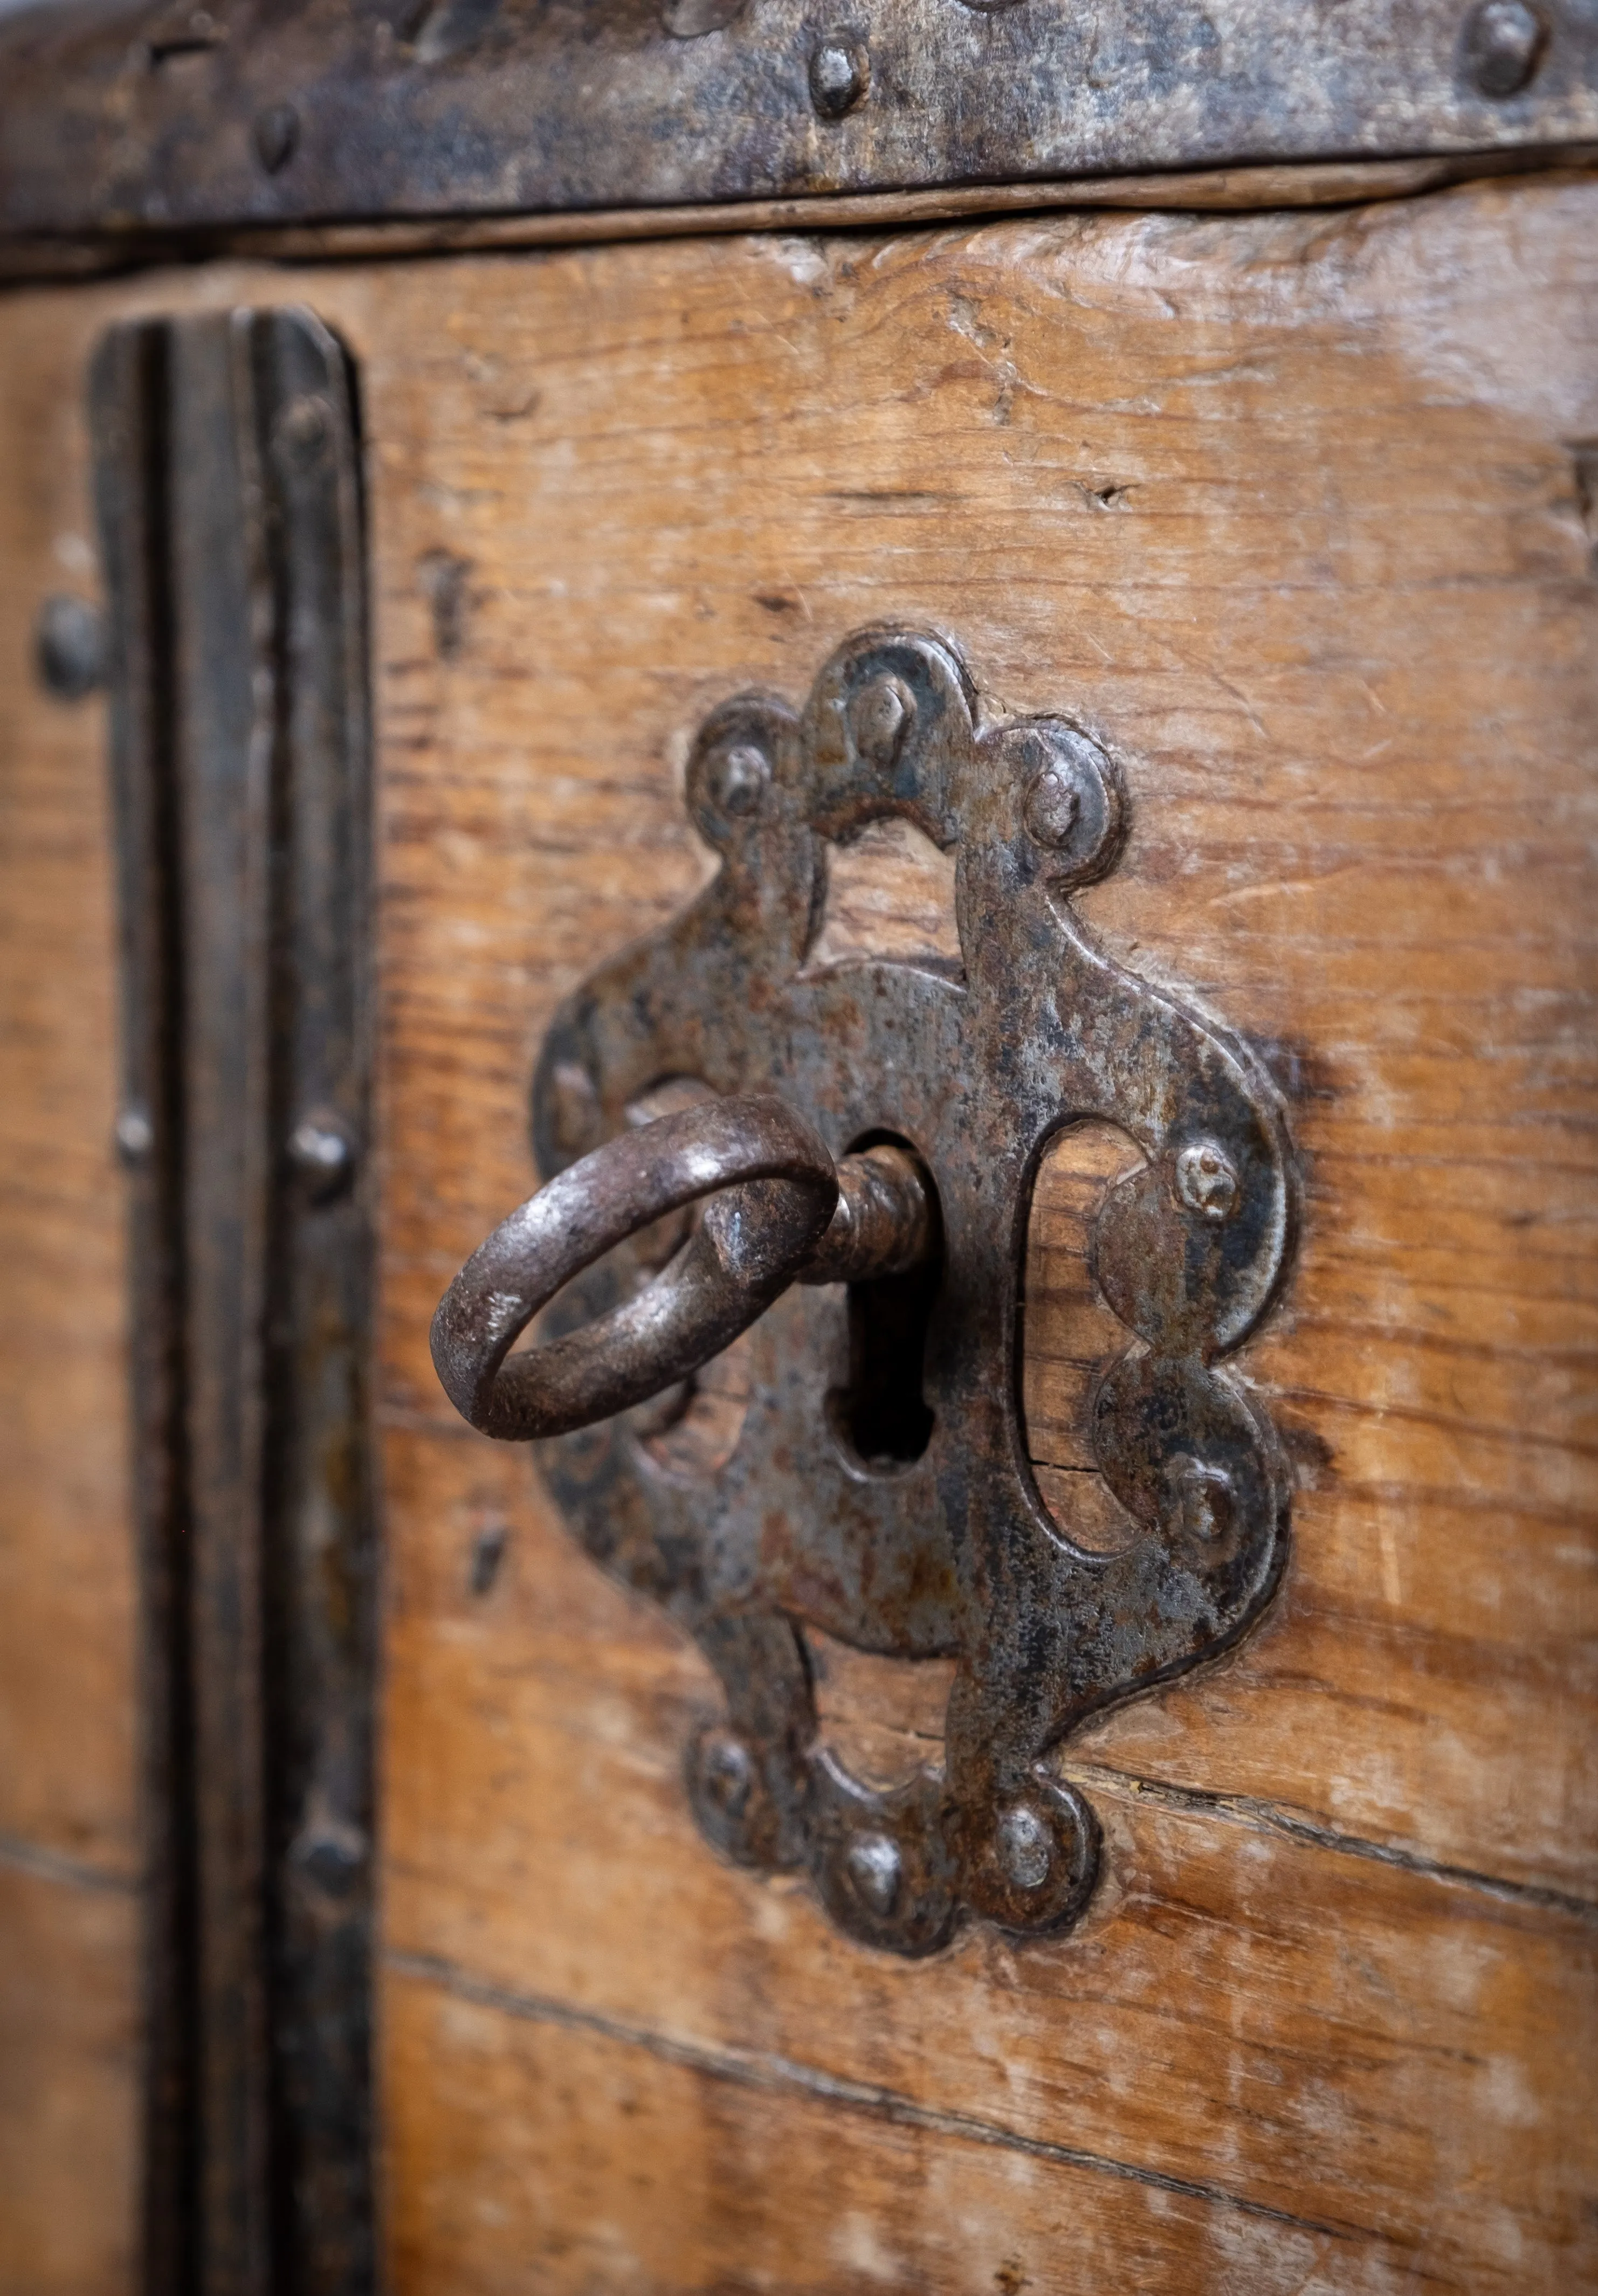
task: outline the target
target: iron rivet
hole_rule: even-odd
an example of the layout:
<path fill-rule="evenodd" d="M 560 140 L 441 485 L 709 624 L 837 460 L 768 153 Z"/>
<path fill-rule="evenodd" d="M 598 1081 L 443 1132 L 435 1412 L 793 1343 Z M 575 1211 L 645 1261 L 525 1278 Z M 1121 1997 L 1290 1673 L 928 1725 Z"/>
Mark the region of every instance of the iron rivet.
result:
<path fill-rule="evenodd" d="M 257 153 L 261 164 L 268 174 L 276 174 L 286 165 L 295 152 L 299 139 L 300 125 L 298 112 L 292 104 L 284 102 L 272 107 L 261 113 L 255 122 L 254 138 Z"/>
<path fill-rule="evenodd" d="M 857 753 L 879 770 L 887 771 L 894 765 L 915 710 L 914 698 L 901 680 L 889 673 L 873 678 L 854 696 L 849 706 L 849 727 Z"/>
<path fill-rule="evenodd" d="M 860 1902 L 872 1913 L 882 1919 L 891 1915 L 897 1901 L 902 1869 L 900 1853 L 897 1844 L 884 1833 L 872 1833 L 858 1836 L 848 1848 L 845 1862 L 849 1882 Z"/>
<path fill-rule="evenodd" d="M 1240 1194 L 1237 1174 L 1221 1150 L 1213 1142 L 1199 1141 L 1182 1148 L 1176 1163 L 1176 1190 L 1186 1208 L 1214 1223 L 1223 1223 L 1234 1210 Z"/>
<path fill-rule="evenodd" d="M 1022 788 L 1020 814 L 1025 832 L 1036 846 L 1058 857 L 1049 881 L 1055 889 L 1089 882 L 1105 874 L 1119 857 L 1125 832 L 1125 800 L 1119 769 L 1102 748 L 1087 734 L 1061 721 L 1050 721 L 1018 729 L 1012 753 Z"/>
<path fill-rule="evenodd" d="M 325 401 L 312 394 L 302 394 L 291 400 L 279 417 L 278 433 L 284 445 L 302 458 L 308 460 L 327 441 L 330 410 Z"/>
<path fill-rule="evenodd" d="M 135 1103 L 124 1108 L 116 1119 L 113 1135 L 117 1155 L 126 1168 L 135 1168 L 146 1163 L 153 1152 L 155 1138 L 153 1125 L 148 1111 Z"/>
<path fill-rule="evenodd" d="M 292 1851 L 293 1862 L 327 1895 L 340 1899 L 348 1893 L 367 1861 L 368 1846 L 365 1835 L 352 1826 L 332 1826 L 297 1841 Z"/>
<path fill-rule="evenodd" d="M 47 690 L 59 700 L 81 700 L 102 682 L 104 673 L 104 624 L 99 610 L 86 601 L 65 594 L 48 597 L 40 608 L 36 632 L 36 656 L 40 676 Z"/>
<path fill-rule="evenodd" d="M 838 120 L 861 102 L 869 86 L 869 61 L 865 49 L 847 34 L 832 33 L 823 37 L 811 53 L 808 68 L 808 82 L 813 105 L 820 117 Z"/>
<path fill-rule="evenodd" d="M 752 744 L 740 743 L 727 750 L 713 765 L 709 777 L 710 793 L 715 803 L 723 813 L 739 818 L 748 817 L 758 810 L 770 779 L 770 764 L 762 751 Z"/>
<path fill-rule="evenodd" d="M 747 1808 L 755 1783 L 754 1766 L 747 1748 L 738 1739 L 725 1732 L 717 1732 L 705 1739 L 701 1758 L 701 1774 L 705 1796 L 727 1819 L 737 1820 Z"/>
<path fill-rule="evenodd" d="M 1484 0 L 1468 20 L 1463 49 L 1476 86 L 1482 94 L 1497 100 L 1512 96 L 1525 88 L 1537 66 L 1545 38 L 1545 24 L 1524 0 Z"/>
<path fill-rule="evenodd" d="M 1034 1808 L 1023 1804 L 1006 1810 L 999 1818 L 996 1830 L 999 1861 L 1006 1876 L 1018 1890 L 1036 1890 L 1047 1880 L 1052 1866 L 1051 1832 Z"/>
<path fill-rule="evenodd" d="M 355 1144 L 337 1121 L 323 1117 L 308 1117 L 297 1125 L 288 1139 L 288 1153 L 291 1163 L 318 1197 L 332 1193 L 352 1176 L 355 1161 Z"/>
<path fill-rule="evenodd" d="M 1225 1538 L 1232 1531 L 1234 1496 L 1231 1479 L 1224 1470 L 1209 1467 L 1192 1456 L 1184 1456 L 1172 1462 L 1171 1480 L 1176 1488 L 1182 1530 L 1194 1543 L 1208 1545 Z"/>
<path fill-rule="evenodd" d="M 1056 756 L 1037 775 L 1027 793 L 1024 808 L 1025 826 L 1034 841 L 1046 849 L 1061 850 L 1072 841 L 1082 807 L 1082 769 L 1074 759 Z"/>

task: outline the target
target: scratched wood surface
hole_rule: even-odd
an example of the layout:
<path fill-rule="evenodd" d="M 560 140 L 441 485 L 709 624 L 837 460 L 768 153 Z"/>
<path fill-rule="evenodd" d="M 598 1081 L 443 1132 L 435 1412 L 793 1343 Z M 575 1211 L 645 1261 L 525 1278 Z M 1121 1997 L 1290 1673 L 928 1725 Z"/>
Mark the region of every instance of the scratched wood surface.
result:
<path fill-rule="evenodd" d="M 113 313 L 241 299 L 309 300 L 362 361 L 373 517 L 383 928 L 384 2094 L 394 2286 L 430 2290 L 1551 2290 L 1594 2284 L 1594 1837 L 1592 1767 L 1594 1271 L 1592 750 L 1598 676 L 1598 184 L 1578 178 L 1469 189 L 1334 216 L 1060 217 L 874 238 L 733 240 L 293 273 L 238 267 L 12 297 L 1 323 L 66 403 L 92 338 Z M 798 1889 L 724 1869 L 698 1841 L 679 1790 L 679 1747 L 713 1692 L 697 1656 L 572 1552 L 523 1456 L 454 1423 L 424 1351 L 430 1307 L 461 1257 L 532 1183 L 523 1118 L 531 1058 L 553 1002 L 599 955 L 670 914 L 704 875 L 678 794 L 684 742 L 708 707 L 748 683 L 799 696 L 840 636 L 889 617 L 935 624 L 960 643 L 987 709 L 1078 714 L 1126 758 L 1135 822 L 1125 864 L 1081 908 L 1112 952 L 1254 1038 L 1288 1093 L 1307 1179 L 1307 1226 L 1290 1293 L 1237 1367 L 1266 1393 L 1298 1466 L 1292 1566 L 1274 1610 L 1241 1652 L 1105 1720 L 1061 1752 L 1106 1821 L 1106 1881 L 1077 1934 L 1021 1949 L 976 1931 L 934 1964 L 907 1968 L 843 1945 Z M 1081 1520 L 1084 1400 L 1111 1335 L 1081 1261 L 1085 1223 L 1124 1144 L 1069 1135 L 1044 1174 L 1029 1245 L 1026 1415 L 1045 1498 Z M 817 1648 L 827 1730 L 881 1775 L 935 1749 L 944 1674 Z M 892 842 L 840 876 L 832 947 L 947 934 L 938 869 Z M 104 890 L 84 858 L 62 898 L 94 916 Z"/>
<path fill-rule="evenodd" d="M 102 710 L 94 701 L 70 707 L 45 696 L 32 673 L 33 619 L 43 594 L 94 592 L 74 345 L 38 315 L 0 310 L 0 2287 L 22 2296 L 94 2296 L 127 2287 L 135 2178 L 135 1841 L 130 1559 L 125 1477 L 120 1187 L 111 1148 L 114 1106 L 114 978 Z"/>

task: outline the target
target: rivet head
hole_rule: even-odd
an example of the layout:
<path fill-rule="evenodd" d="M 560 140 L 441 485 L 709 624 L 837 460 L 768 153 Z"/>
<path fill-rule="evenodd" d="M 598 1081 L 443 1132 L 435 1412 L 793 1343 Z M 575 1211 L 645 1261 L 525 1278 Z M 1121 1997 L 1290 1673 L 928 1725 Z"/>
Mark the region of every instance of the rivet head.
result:
<path fill-rule="evenodd" d="M 361 1829 L 332 1821 L 299 1837 L 291 1852 L 293 1864 L 328 1897 L 340 1898 L 347 1897 L 358 1880 L 367 1862 L 370 1844 Z"/>
<path fill-rule="evenodd" d="M 1212 1223 L 1221 1224 L 1230 1217 L 1238 1203 L 1240 1190 L 1236 1172 L 1220 1148 L 1211 1141 L 1198 1141 L 1184 1146 L 1176 1160 L 1176 1185 L 1178 1196 L 1186 1208 Z"/>
<path fill-rule="evenodd" d="M 1230 1537 L 1235 1520 L 1235 1496 L 1231 1477 L 1222 1469 L 1209 1466 L 1191 1456 L 1180 1455 L 1170 1463 L 1167 1478 L 1175 1496 L 1179 1527 L 1189 1541 L 1202 1546 L 1212 1546 Z"/>
<path fill-rule="evenodd" d="M 838 120 L 858 105 L 866 94 L 869 84 L 869 61 L 864 47 L 848 33 L 835 32 L 824 36 L 811 53 L 808 68 L 808 82 L 813 106 L 821 119 Z"/>
<path fill-rule="evenodd" d="M 1022 1803 L 1003 1812 L 996 1825 L 996 1844 L 999 1864 L 1007 1879 L 1018 1889 L 1030 1891 L 1040 1888 L 1049 1876 L 1053 1862 L 1053 1841 L 1050 1829 L 1036 1810 Z"/>
<path fill-rule="evenodd" d="M 1528 85 L 1539 62 L 1546 36 L 1543 21 L 1523 0 L 1483 0 L 1468 20 L 1464 37 L 1464 58 L 1477 89 L 1486 96 L 1500 100 L 1518 94 Z"/>
<path fill-rule="evenodd" d="M 80 598 L 62 594 L 47 598 L 41 606 L 36 629 L 36 656 L 39 676 L 47 691 L 61 701 L 81 700 L 102 682 L 104 672 L 104 624 L 98 608 Z"/>
<path fill-rule="evenodd" d="M 304 1118 L 292 1130 L 287 1144 L 289 1160 L 316 1201 L 337 1193 L 352 1177 L 356 1160 L 354 1143 L 339 1120 L 323 1115 Z"/>
<path fill-rule="evenodd" d="M 742 1816 L 750 1801 L 755 1781 L 755 1767 L 747 1749 L 739 1739 L 724 1730 L 710 1733 L 702 1742 L 700 1761 L 701 1784 L 707 1801 L 725 1818 L 734 1821 Z"/>
<path fill-rule="evenodd" d="M 915 712 L 915 699 L 903 680 L 889 672 L 870 680 L 853 695 L 848 705 L 849 730 L 856 753 L 878 770 L 886 772 L 894 766 Z"/>
<path fill-rule="evenodd" d="M 1061 849 L 1069 843 L 1080 814 L 1082 799 L 1082 775 L 1070 760 L 1057 758 L 1038 774 L 1028 791 L 1025 810 L 1026 827 L 1035 842 L 1046 849 Z"/>
<path fill-rule="evenodd" d="M 897 1901 L 903 1866 L 897 1845 L 885 1833 L 873 1832 L 858 1835 L 849 1846 L 844 1863 L 849 1883 L 859 1901 L 872 1914 L 884 1920 L 892 1915 Z"/>
<path fill-rule="evenodd" d="M 299 459 L 308 461 L 322 448 L 329 435 L 331 411 L 325 400 L 313 394 L 300 394 L 290 401 L 279 416 L 277 427 L 281 442 Z"/>
<path fill-rule="evenodd" d="M 1085 883 L 1106 873 L 1119 854 L 1125 826 L 1124 802 L 1119 772 L 1107 754 L 1088 736 L 1063 723 L 1019 729 L 1020 770 L 1026 775 L 1020 816 L 1026 833 L 1035 846 L 1052 857 L 1051 882 Z"/>
<path fill-rule="evenodd" d="M 300 122 L 293 104 L 284 102 L 270 107 L 257 118 L 254 132 L 255 149 L 261 166 L 269 175 L 280 172 L 292 156 L 299 141 Z"/>
<path fill-rule="evenodd" d="M 708 783 L 712 800 L 724 814 L 737 818 L 749 818 L 758 811 L 772 776 L 769 761 L 761 750 L 751 743 L 736 743 L 722 752 L 711 767 Z"/>
<path fill-rule="evenodd" d="M 154 1127 L 148 1110 L 134 1103 L 124 1108 L 118 1116 L 113 1131 L 114 1144 L 119 1159 L 127 1169 L 139 1168 L 148 1162 L 153 1152 L 155 1141 Z"/>

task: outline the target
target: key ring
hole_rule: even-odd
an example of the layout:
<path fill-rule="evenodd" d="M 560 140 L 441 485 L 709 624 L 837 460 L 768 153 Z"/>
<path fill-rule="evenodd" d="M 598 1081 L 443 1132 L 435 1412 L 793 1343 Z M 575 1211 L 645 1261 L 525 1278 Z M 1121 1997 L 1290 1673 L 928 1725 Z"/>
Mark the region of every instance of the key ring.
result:
<path fill-rule="evenodd" d="M 476 1429 L 502 1439 L 537 1439 L 560 1435 L 628 1408 L 696 1372 L 750 1326 L 794 1279 L 832 1220 L 840 1193 L 834 1160 L 809 1126 L 774 1095 L 710 1099 L 611 1140 L 558 1176 L 504 1220 L 466 1262 L 440 1302 L 430 1330 L 433 1361 L 450 1399 Z M 614 1246 L 658 1218 L 707 1196 L 715 1197 L 689 1243 L 652 1283 L 598 1320 L 565 1337 L 512 1356 L 510 1350 L 530 1321 L 575 1276 Z"/>

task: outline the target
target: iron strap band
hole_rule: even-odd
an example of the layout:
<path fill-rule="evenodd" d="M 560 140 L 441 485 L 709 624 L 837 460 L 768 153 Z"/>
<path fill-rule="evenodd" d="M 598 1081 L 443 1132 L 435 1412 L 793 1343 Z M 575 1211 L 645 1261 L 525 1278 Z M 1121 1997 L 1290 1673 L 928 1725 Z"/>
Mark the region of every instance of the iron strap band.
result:
<path fill-rule="evenodd" d="M 0 238 L 106 234 L 119 238 L 314 224 L 479 217 L 842 195 L 1229 167 L 1566 149 L 1598 142 L 1598 10 L 1587 0 L 1114 0 L 1087 11 L 1045 0 L 880 0 L 835 14 L 817 0 L 645 0 L 643 5 L 524 10 L 498 0 L 218 0 L 208 7 L 116 0 L 93 11 L 29 11 L 0 31 Z"/>

